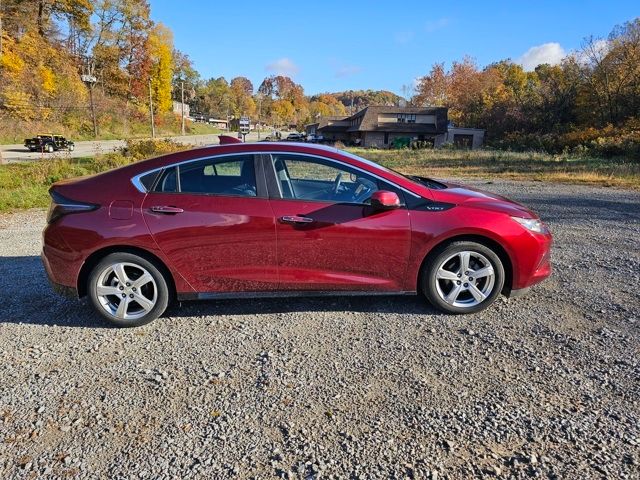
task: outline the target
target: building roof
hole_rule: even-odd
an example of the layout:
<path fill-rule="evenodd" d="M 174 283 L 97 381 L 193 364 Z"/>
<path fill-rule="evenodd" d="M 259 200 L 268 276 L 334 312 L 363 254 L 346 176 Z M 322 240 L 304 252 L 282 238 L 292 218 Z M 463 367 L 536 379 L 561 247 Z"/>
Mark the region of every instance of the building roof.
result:
<path fill-rule="evenodd" d="M 315 124 L 317 130 L 325 132 L 360 132 L 369 131 L 396 132 L 424 134 L 432 134 L 447 133 L 447 107 L 404 107 L 382 106 L 370 106 L 350 116 L 344 117 L 320 117 Z M 436 124 L 416 123 L 396 123 L 390 122 L 378 123 L 379 114 L 401 114 L 434 115 L 436 119 Z M 354 124 L 354 119 L 359 121 Z"/>

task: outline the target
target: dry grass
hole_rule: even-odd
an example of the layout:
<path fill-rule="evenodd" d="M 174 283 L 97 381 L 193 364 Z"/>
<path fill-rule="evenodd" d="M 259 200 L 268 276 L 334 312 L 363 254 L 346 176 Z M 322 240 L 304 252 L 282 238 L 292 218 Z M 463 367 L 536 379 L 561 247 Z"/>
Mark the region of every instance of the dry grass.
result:
<path fill-rule="evenodd" d="M 354 153 L 404 173 L 440 178 L 496 178 L 584 184 L 640 189 L 640 160 L 575 158 L 556 156 L 534 152 L 522 153 L 486 150 L 477 151 L 437 150 L 394 150 L 348 149 Z M 0 165 L 0 212 L 47 206 L 49 202 L 48 187 L 58 180 L 100 172 L 145 158 L 182 149 L 183 145 L 165 141 L 139 141 L 129 143 L 128 148 L 121 154 L 116 153 L 98 156 L 94 158 L 62 159 L 16 164 Z"/>
<path fill-rule="evenodd" d="M 402 173 L 443 178 L 459 177 L 464 178 L 499 178 L 517 180 L 542 181 L 605 186 L 640 189 L 640 159 L 624 159 L 618 158 L 608 159 L 584 158 L 533 152 L 524 153 L 492 150 L 467 151 L 442 149 L 436 150 L 396 150 L 348 149 L 353 153 L 377 162 Z"/>

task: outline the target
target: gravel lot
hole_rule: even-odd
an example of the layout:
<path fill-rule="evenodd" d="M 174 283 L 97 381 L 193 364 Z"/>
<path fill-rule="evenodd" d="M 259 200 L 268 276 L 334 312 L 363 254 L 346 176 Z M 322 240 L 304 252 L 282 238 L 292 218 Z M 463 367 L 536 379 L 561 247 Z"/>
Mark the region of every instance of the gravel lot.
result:
<path fill-rule="evenodd" d="M 49 290 L 38 256 L 44 211 L 30 211 L 0 218 L 0 478 L 70 477 L 95 478 L 451 478 L 487 477 L 520 478 L 640 478 L 640 193 L 602 188 L 498 181 L 473 183 L 521 201 L 539 212 L 555 234 L 554 276 L 524 298 L 501 302 L 481 314 L 454 317 L 439 314 L 417 298 L 224 301 L 173 306 L 165 317 L 141 329 L 121 330 L 105 327 L 86 304 L 58 297 Z"/>

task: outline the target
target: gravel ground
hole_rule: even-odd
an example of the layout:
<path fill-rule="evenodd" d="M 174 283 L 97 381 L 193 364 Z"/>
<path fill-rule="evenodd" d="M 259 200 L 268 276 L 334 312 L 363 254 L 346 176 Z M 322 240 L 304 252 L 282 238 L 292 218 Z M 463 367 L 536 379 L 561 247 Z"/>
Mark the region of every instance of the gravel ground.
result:
<path fill-rule="evenodd" d="M 416 298 L 228 301 L 195 303 L 172 307 L 165 317 L 144 328 L 121 330 L 105 327 L 86 304 L 58 297 L 49 290 L 38 256 L 44 212 L 32 211 L 0 217 L 0 478 L 68 477 L 97 478 L 459 478 L 482 477 L 523 478 L 640 478 L 640 296 L 640 195 L 636 192 L 599 188 L 499 181 L 473 183 L 521 201 L 538 211 L 555 233 L 554 275 L 524 298 L 500 301 L 486 312 L 467 316 L 443 316 Z"/>

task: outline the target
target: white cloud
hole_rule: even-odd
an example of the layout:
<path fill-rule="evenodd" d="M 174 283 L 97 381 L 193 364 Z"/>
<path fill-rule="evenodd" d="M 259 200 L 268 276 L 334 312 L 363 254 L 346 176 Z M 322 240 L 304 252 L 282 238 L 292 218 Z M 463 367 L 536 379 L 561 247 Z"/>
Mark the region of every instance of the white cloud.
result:
<path fill-rule="evenodd" d="M 521 64 L 526 71 L 531 71 L 541 64 L 558 65 L 567 54 L 560 44 L 556 42 L 551 42 L 532 47 L 517 60 L 517 63 Z"/>
<path fill-rule="evenodd" d="M 432 20 L 428 21 L 425 25 L 425 30 L 429 33 L 431 33 L 444 28 L 450 24 L 450 19 L 444 17 L 436 20 Z"/>
<path fill-rule="evenodd" d="M 351 76 L 361 72 L 362 68 L 358 66 L 354 65 L 342 65 L 337 68 L 335 74 L 336 77 L 341 78 Z"/>
<path fill-rule="evenodd" d="M 293 61 L 288 58 L 284 57 L 276 60 L 266 65 L 265 69 L 278 75 L 294 76 L 299 72 L 299 68 Z"/>
<path fill-rule="evenodd" d="M 412 40 L 414 36 L 414 32 L 410 31 L 402 31 L 400 32 L 396 32 L 394 36 L 395 38 L 395 42 L 402 45 L 408 43 Z"/>

